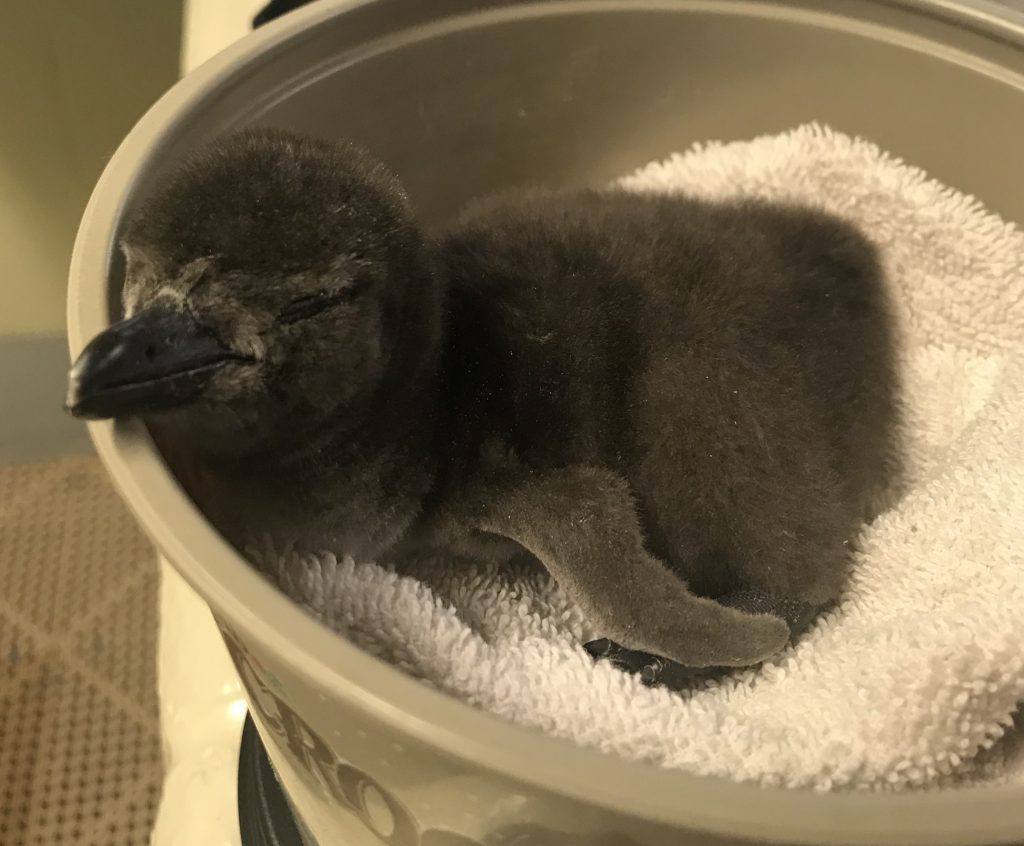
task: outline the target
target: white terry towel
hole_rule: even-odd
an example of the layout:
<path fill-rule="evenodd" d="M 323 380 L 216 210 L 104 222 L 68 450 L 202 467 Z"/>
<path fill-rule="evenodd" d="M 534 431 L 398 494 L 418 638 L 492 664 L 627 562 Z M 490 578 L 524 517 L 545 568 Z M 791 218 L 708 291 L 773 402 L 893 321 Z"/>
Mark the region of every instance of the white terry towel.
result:
<path fill-rule="evenodd" d="M 679 191 L 712 199 L 743 195 L 805 203 L 854 221 L 880 247 L 895 301 L 902 342 L 901 365 L 909 416 L 907 430 L 909 493 L 865 530 L 849 590 L 840 606 L 786 653 L 763 667 L 683 695 L 644 687 L 633 677 L 590 659 L 580 645 L 595 633 L 544 572 L 501 573 L 486 567 L 438 561 L 410 576 L 327 554 L 298 560 L 289 554 L 257 556 L 289 595 L 328 625 L 375 654 L 456 697 L 521 724 L 625 757 L 701 773 L 796 787 L 891 789 L 1024 780 L 1024 724 L 1013 730 L 1014 715 L 1024 699 L 1024 234 L 983 210 L 976 201 L 941 185 L 870 144 L 812 124 L 785 134 L 741 143 L 700 145 L 622 180 L 631 191 Z"/>

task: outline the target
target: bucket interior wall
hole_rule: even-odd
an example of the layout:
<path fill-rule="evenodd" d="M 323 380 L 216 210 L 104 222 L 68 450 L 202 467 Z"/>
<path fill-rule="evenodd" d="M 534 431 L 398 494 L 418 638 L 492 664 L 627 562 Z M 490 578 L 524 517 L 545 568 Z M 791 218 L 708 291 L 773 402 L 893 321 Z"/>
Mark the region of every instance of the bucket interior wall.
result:
<path fill-rule="evenodd" d="M 598 185 L 698 141 L 744 139 L 816 120 L 848 134 L 865 136 L 952 186 L 982 198 L 991 209 L 1017 221 L 1024 220 L 1024 194 L 1007 175 L 1020 167 L 1019 139 L 1024 137 L 1024 66 L 1021 52 L 972 30 L 881 3 L 786 4 L 719 2 L 545 3 L 464 14 L 465 2 L 430 3 L 432 22 L 424 26 L 417 4 L 385 2 L 354 10 L 240 73 L 234 84 L 207 97 L 200 114 L 172 140 L 171 155 L 228 126 L 257 123 L 346 138 L 366 146 L 398 171 L 426 221 L 442 221 L 473 196 L 510 185 L 538 183 L 550 186 Z M 386 9 L 391 6 L 395 34 L 362 42 Z"/>

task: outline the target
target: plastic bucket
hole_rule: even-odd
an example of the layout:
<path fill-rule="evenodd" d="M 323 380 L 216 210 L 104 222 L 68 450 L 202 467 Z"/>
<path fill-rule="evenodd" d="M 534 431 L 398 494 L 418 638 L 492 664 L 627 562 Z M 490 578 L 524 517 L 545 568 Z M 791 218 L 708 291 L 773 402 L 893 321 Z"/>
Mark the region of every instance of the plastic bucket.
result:
<path fill-rule="evenodd" d="M 215 133 L 241 124 L 262 123 L 351 138 L 371 148 L 398 171 L 425 218 L 436 223 L 473 195 L 528 180 L 553 185 L 598 184 L 703 138 L 740 139 L 814 120 L 870 138 L 1016 221 L 1024 221 L 1024 192 L 1019 179 L 1024 131 L 1024 16 L 994 4 L 933 2 L 688 2 L 684 0 L 576 0 L 540 3 L 394 0 L 363 3 L 321 1 L 256 32 L 181 81 L 137 125 L 106 168 L 83 218 L 70 273 L 69 328 L 73 355 L 117 313 L 121 267 L 114 247 L 122 218 L 161 168 Z M 90 430 L 111 477 L 161 552 L 208 601 L 243 680 L 258 727 L 278 774 L 306 827 L 319 844 L 422 846 L 723 844 L 727 843 L 988 844 L 1024 840 L 1024 791 L 1002 788 L 913 795 L 817 795 L 746 786 L 632 764 L 522 729 L 432 691 L 328 632 L 273 589 L 207 524 L 169 474 L 145 430 L 137 424 L 95 423 Z"/>

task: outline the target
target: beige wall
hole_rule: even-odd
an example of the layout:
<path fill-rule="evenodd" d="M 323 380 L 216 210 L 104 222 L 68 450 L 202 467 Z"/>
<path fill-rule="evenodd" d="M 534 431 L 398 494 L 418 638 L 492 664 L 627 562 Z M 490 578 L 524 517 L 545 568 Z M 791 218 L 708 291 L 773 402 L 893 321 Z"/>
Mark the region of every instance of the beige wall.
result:
<path fill-rule="evenodd" d="M 218 52 L 250 32 L 252 17 L 270 0 L 184 0 L 184 28 L 182 36 L 181 66 L 183 73 L 187 73 Z"/>
<path fill-rule="evenodd" d="M 182 0 L 0 0 L 0 201 L 0 336 L 63 332 L 67 267 L 77 224 L 92 187 L 105 162 L 138 117 L 177 77 L 181 36 Z"/>

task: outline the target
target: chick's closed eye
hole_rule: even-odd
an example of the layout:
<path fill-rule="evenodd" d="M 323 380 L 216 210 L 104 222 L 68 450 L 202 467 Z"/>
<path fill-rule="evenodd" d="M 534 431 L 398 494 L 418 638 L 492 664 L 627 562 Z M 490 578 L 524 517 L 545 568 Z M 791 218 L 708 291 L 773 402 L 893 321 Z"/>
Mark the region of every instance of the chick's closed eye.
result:
<path fill-rule="evenodd" d="M 279 312 L 277 319 L 279 323 L 288 324 L 311 318 L 332 307 L 353 300 L 364 289 L 369 285 L 369 278 L 361 277 L 353 281 L 343 289 L 331 291 L 323 290 L 318 292 L 297 297 L 291 301 Z"/>
<path fill-rule="evenodd" d="M 337 293 L 319 292 L 318 293 L 299 297 L 293 300 L 282 309 L 278 316 L 278 321 L 285 324 L 300 321 L 314 316 L 330 307 L 348 299 L 347 295 Z"/>

